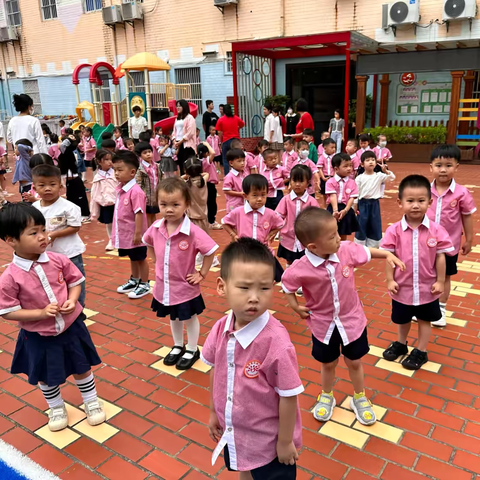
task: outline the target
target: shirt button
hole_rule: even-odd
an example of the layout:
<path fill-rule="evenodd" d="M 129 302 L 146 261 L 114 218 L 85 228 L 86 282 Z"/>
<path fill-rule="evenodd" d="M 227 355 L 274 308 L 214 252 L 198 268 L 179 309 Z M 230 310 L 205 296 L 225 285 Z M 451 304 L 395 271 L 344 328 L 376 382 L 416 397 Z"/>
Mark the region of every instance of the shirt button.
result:
<path fill-rule="evenodd" d="M 226 399 L 228 399 L 228 401 L 232 401 L 232 398 L 230 396 Z"/>
<path fill-rule="evenodd" d="M 232 431 L 232 427 L 229 427 L 228 430 L 230 433 Z"/>
<path fill-rule="evenodd" d="M 234 363 L 230 362 L 229 365 L 229 367 L 233 368 L 234 367 Z"/>

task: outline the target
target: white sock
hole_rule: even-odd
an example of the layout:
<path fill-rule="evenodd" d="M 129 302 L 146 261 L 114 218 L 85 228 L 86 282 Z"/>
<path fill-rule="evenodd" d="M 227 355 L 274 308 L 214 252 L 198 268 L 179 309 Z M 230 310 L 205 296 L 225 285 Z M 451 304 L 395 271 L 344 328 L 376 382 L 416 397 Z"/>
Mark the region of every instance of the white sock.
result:
<path fill-rule="evenodd" d="M 61 406 L 64 404 L 60 391 L 60 386 L 49 386 L 38 383 L 41 390 L 50 409 Z"/>
<path fill-rule="evenodd" d="M 75 379 L 75 382 L 79 389 L 83 399 L 84 403 L 97 400 L 97 393 L 93 373 L 90 373 L 90 375 L 84 379 L 80 380 Z"/>
<path fill-rule="evenodd" d="M 110 241 L 111 238 L 112 228 L 112 224 L 106 224 L 106 225 L 107 234 Z"/>
<path fill-rule="evenodd" d="M 446 303 L 441 303 L 441 302 L 439 303 L 442 316 L 443 317 L 447 316 L 446 315 Z"/>
<path fill-rule="evenodd" d="M 177 319 L 178 320 L 171 320 L 170 323 L 172 335 L 174 342 L 175 347 L 177 347 L 172 350 L 172 354 L 176 354 L 180 353 L 180 352 L 183 347 L 183 322 Z"/>
<path fill-rule="evenodd" d="M 193 351 L 191 352 L 196 352 L 198 347 L 198 342 L 200 331 L 200 324 L 197 315 L 193 315 L 192 318 L 184 322 L 186 324 L 187 336 L 187 343 L 186 350 Z M 183 358 L 189 359 L 193 358 L 193 354 L 189 353 L 184 353 Z"/>

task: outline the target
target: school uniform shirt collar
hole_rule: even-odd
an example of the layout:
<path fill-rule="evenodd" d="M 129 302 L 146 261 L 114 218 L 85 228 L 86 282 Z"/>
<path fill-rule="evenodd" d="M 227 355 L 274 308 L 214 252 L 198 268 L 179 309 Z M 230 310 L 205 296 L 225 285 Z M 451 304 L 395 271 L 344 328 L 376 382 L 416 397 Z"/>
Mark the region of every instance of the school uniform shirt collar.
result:
<path fill-rule="evenodd" d="M 270 314 L 268 310 L 254 320 L 249 323 L 244 327 L 240 330 L 232 332 L 244 350 L 245 350 L 258 336 L 266 326 L 270 318 Z M 233 311 L 228 316 L 225 324 L 224 333 L 225 334 L 230 330 L 228 329 L 233 329 Z"/>
<path fill-rule="evenodd" d="M 169 237 L 172 237 L 178 233 L 181 233 L 186 235 L 190 235 L 191 226 L 191 222 L 187 215 L 185 216 L 183 221 L 179 228 Z M 165 219 L 162 219 L 157 221 L 152 225 L 156 228 L 160 229 L 164 232 L 166 233 Z"/>
<path fill-rule="evenodd" d="M 136 181 L 134 177 L 133 179 L 132 179 L 122 187 L 122 189 L 124 192 L 128 192 L 136 183 Z"/>
<path fill-rule="evenodd" d="M 45 252 L 41 254 L 40 254 L 39 258 L 35 261 L 30 260 L 17 256 L 14 252 L 13 259 L 13 263 L 24 271 L 29 272 L 34 262 L 35 263 L 45 263 L 49 262 L 49 258 L 46 252 Z"/>
<path fill-rule="evenodd" d="M 307 249 L 305 249 L 305 253 L 307 258 L 314 267 L 317 267 L 321 265 L 326 261 L 339 263 L 340 261 L 337 255 L 338 254 L 332 254 L 326 259 L 320 257 L 312 253 Z"/>
<path fill-rule="evenodd" d="M 244 206 L 244 210 L 245 214 L 247 214 L 253 211 L 257 212 L 263 215 L 264 215 L 265 211 L 265 206 L 263 206 L 260 208 L 256 210 L 253 209 L 247 201 L 245 201 Z"/>
<path fill-rule="evenodd" d="M 301 197 L 297 196 L 297 194 L 292 190 L 290 193 L 290 197 L 292 201 L 294 201 L 298 198 L 305 203 L 307 202 L 309 195 L 307 189 Z"/>
<path fill-rule="evenodd" d="M 341 177 L 337 174 L 335 174 L 334 177 L 337 182 L 344 181 L 344 182 L 348 181 L 348 177 L 343 177 L 343 178 Z"/>
<path fill-rule="evenodd" d="M 453 178 L 451 182 L 451 183 L 448 189 L 446 190 L 450 190 L 453 194 L 455 192 L 456 184 L 455 180 Z M 436 182 L 434 181 L 436 180 L 432 181 L 431 186 L 433 188 L 437 191 L 436 186 Z"/>
<path fill-rule="evenodd" d="M 111 168 L 107 171 L 99 170 L 98 173 L 99 175 L 104 177 L 106 178 L 110 177 L 114 175 L 114 171 L 113 168 Z"/>
<path fill-rule="evenodd" d="M 232 172 L 234 176 L 238 176 L 240 172 L 234 169 L 235 168 L 230 168 L 230 172 Z"/>
<path fill-rule="evenodd" d="M 403 231 L 405 231 L 408 229 L 406 228 L 411 228 L 407 222 L 405 216 L 403 216 L 401 222 L 401 226 Z M 422 225 L 424 225 L 428 230 L 430 227 L 430 222 L 428 216 L 425 214 L 424 218 L 421 224 Z"/>

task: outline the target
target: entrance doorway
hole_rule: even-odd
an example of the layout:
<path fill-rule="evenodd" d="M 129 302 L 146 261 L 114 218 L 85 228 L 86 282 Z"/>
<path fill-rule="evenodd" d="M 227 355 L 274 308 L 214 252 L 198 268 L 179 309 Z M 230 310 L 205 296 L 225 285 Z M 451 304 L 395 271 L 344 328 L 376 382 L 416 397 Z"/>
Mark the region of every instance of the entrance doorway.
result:
<path fill-rule="evenodd" d="M 328 131 L 330 118 L 333 118 L 334 110 L 339 108 L 344 117 L 345 87 L 345 62 L 327 62 L 286 65 L 286 92 L 294 101 L 301 97 L 306 100 L 315 125 L 315 143 L 320 143 L 321 132 Z M 356 91 L 351 87 L 355 85 L 355 66 L 351 64 L 350 99 L 356 98 Z"/>

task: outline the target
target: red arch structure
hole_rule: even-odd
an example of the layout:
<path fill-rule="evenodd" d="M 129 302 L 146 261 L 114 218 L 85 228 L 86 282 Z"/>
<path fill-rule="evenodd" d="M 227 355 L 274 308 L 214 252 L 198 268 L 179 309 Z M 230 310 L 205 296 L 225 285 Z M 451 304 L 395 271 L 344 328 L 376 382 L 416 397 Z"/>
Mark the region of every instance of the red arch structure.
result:
<path fill-rule="evenodd" d="M 80 80 L 79 76 L 81 71 L 88 68 L 90 70 L 92 66 L 91 64 L 83 63 L 85 64 L 81 64 L 76 67 L 75 68 L 72 75 L 72 82 L 75 86 L 80 84 Z M 98 73 L 97 74 L 97 84 L 102 84 L 102 82 Z"/>
<path fill-rule="evenodd" d="M 100 78 L 99 73 L 99 69 L 105 69 L 109 71 L 112 77 L 114 86 L 119 84 L 119 80 L 112 65 L 106 62 L 97 62 L 91 66 L 89 78 L 89 83 L 97 83 L 99 86 L 103 83 Z"/>

